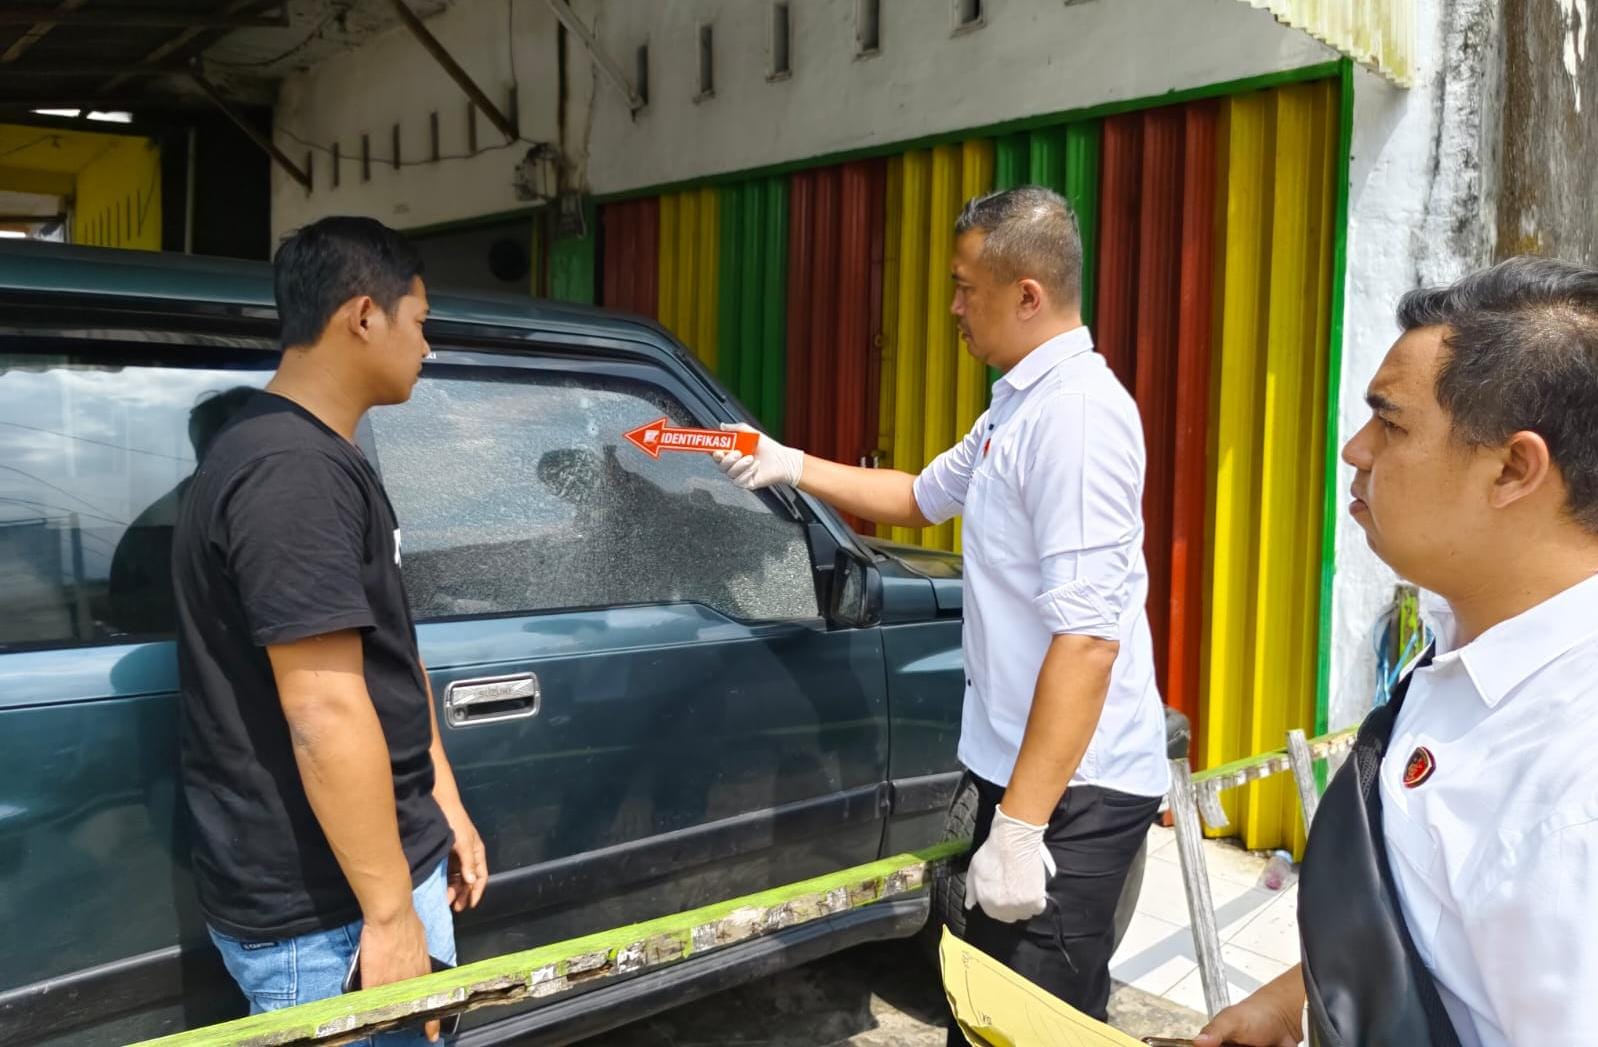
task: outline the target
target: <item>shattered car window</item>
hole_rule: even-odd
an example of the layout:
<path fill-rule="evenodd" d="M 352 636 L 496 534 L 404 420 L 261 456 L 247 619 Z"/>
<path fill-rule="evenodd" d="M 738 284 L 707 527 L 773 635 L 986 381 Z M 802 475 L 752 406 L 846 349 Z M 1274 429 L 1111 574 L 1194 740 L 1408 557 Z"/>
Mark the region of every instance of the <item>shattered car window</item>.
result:
<path fill-rule="evenodd" d="M 776 513 L 756 495 L 729 484 L 705 454 L 666 453 L 654 460 L 628 442 L 624 434 L 665 417 L 674 425 L 695 425 L 679 403 L 650 385 L 618 379 L 441 366 L 427 370 L 408 404 L 375 411 L 370 416 L 384 481 L 402 528 L 403 575 L 417 618 L 679 602 L 698 602 L 740 621 L 819 617 L 809 555 L 801 524 Z"/>

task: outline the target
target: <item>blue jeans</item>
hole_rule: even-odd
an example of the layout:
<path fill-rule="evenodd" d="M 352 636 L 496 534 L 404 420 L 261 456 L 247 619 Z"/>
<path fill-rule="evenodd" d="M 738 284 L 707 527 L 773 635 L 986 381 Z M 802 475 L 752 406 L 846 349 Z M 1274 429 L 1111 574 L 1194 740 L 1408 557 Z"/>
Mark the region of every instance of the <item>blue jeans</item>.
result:
<path fill-rule="evenodd" d="M 252 1014 L 340 996 L 363 926 L 359 919 L 341 927 L 281 940 L 242 940 L 210 928 L 210 934 L 228 970 L 249 1001 Z M 430 955 L 453 965 L 456 959 L 452 913 L 447 903 L 446 862 L 442 863 L 413 893 L 413 904 L 423 925 Z M 375 1038 L 380 1047 L 410 1047 L 428 1043 L 419 1026 L 415 1029 L 382 1034 Z"/>

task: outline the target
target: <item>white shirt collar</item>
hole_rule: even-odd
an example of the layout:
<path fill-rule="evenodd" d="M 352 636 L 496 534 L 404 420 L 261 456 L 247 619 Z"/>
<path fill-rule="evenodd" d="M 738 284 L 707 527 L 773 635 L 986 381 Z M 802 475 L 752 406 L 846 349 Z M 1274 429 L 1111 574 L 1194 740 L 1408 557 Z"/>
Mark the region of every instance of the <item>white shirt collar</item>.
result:
<path fill-rule="evenodd" d="M 1515 617 L 1499 623 L 1454 653 L 1465 667 L 1480 698 L 1489 708 L 1496 707 L 1506 696 L 1530 676 L 1583 641 L 1598 636 L 1598 575 L 1594 575 Z"/>
<path fill-rule="evenodd" d="M 1006 374 L 995 383 L 1019 391 L 1024 391 L 1034 384 L 1060 363 L 1092 350 L 1094 345 L 1089 329 L 1084 325 L 1062 333 L 1040 344 L 1026 355 Z"/>

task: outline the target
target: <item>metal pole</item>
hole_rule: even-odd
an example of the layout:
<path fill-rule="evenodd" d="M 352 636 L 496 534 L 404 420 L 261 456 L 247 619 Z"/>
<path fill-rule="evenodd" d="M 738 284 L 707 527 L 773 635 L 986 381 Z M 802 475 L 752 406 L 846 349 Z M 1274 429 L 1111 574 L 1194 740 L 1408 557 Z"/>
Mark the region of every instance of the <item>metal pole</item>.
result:
<path fill-rule="evenodd" d="M 1202 831 L 1199 823 L 1190 765 L 1185 757 L 1170 761 L 1172 777 L 1170 804 L 1190 916 L 1193 939 L 1208 1013 L 1212 1017 L 1229 1004 L 1229 995 L 1226 981 L 1217 921 L 1202 848 Z"/>
<path fill-rule="evenodd" d="M 48 94 L 20 94 L 10 90 L 0 93 L 0 112 L 26 112 L 37 109 L 63 109 L 96 110 L 124 108 L 133 103 L 127 94 L 120 95 L 88 92 L 76 95 L 56 92 Z M 70 129 L 94 126 L 83 121 L 81 117 L 44 117 L 40 126 L 63 127 Z"/>
<path fill-rule="evenodd" d="M 31 25 L 90 27 L 243 29 L 254 28 L 284 28 L 290 25 L 286 8 L 277 15 L 235 15 L 177 11 L 153 11 L 100 6 L 91 11 L 78 11 L 85 0 L 77 0 L 69 6 L 55 8 L 32 6 L 0 10 L 0 26 Z"/>
<path fill-rule="evenodd" d="M 630 111 L 635 112 L 644 107 L 644 101 L 628 81 L 626 76 L 604 50 L 599 40 L 581 21 L 566 0 L 545 0 L 548 6 L 562 24 L 581 41 L 602 73 L 625 97 Z"/>
<path fill-rule="evenodd" d="M 1304 733 L 1301 729 L 1293 729 L 1288 734 L 1288 750 L 1294 778 L 1298 789 L 1306 835 L 1311 827 L 1318 803 L 1318 792 L 1314 769 L 1314 761 Z"/>
<path fill-rule="evenodd" d="M 30 24 L 31 28 L 20 36 L 0 57 L 0 63 L 8 63 L 16 60 L 60 23 L 60 16 L 68 15 L 84 4 L 87 0 L 61 0 L 60 4 L 53 10 L 47 8 L 41 11 L 22 12 L 23 24 Z"/>
<path fill-rule="evenodd" d="M 141 64 L 152 65 L 163 62 L 167 58 L 183 49 L 206 32 L 204 28 L 191 24 L 141 58 Z M 212 12 L 226 17 L 264 6 L 264 0 L 232 0 L 220 12 Z M 100 88 L 101 92 L 110 93 L 127 80 L 126 76 L 118 75 L 105 82 Z"/>
<path fill-rule="evenodd" d="M 7 64 L 0 65 L 0 74 L 7 77 L 32 78 L 87 76 L 114 76 L 120 81 L 143 77 L 159 77 L 183 72 L 182 68 L 170 65 L 122 63 L 76 62 L 55 61 L 48 64 L 18 66 Z"/>
<path fill-rule="evenodd" d="M 467 95 L 473 103 L 507 139 L 513 141 L 520 138 L 519 129 L 488 97 L 425 26 L 404 0 L 391 0 L 391 4 L 401 21 L 424 48 Z"/>
<path fill-rule="evenodd" d="M 196 189 L 195 184 L 196 172 L 197 132 L 191 124 L 187 131 L 187 148 L 185 194 L 184 247 L 184 254 L 192 254 L 196 204 Z"/>
<path fill-rule="evenodd" d="M 189 76 L 222 112 L 227 116 L 259 147 L 292 177 L 308 191 L 312 188 L 310 175 L 296 165 L 264 134 L 235 110 L 214 86 L 196 71 L 190 69 Z"/>

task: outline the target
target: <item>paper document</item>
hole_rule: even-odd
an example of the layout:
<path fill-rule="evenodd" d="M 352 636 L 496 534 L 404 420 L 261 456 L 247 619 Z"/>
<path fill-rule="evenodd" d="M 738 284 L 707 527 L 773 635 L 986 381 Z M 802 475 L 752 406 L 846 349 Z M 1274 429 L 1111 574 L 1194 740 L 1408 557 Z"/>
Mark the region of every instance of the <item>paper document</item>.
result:
<path fill-rule="evenodd" d="M 1144 1047 L 1139 1041 L 1085 1015 L 945 930 L 939 948 L 944 987 L 954 1014 L 968 1042 L 979 1047 Z"/>

